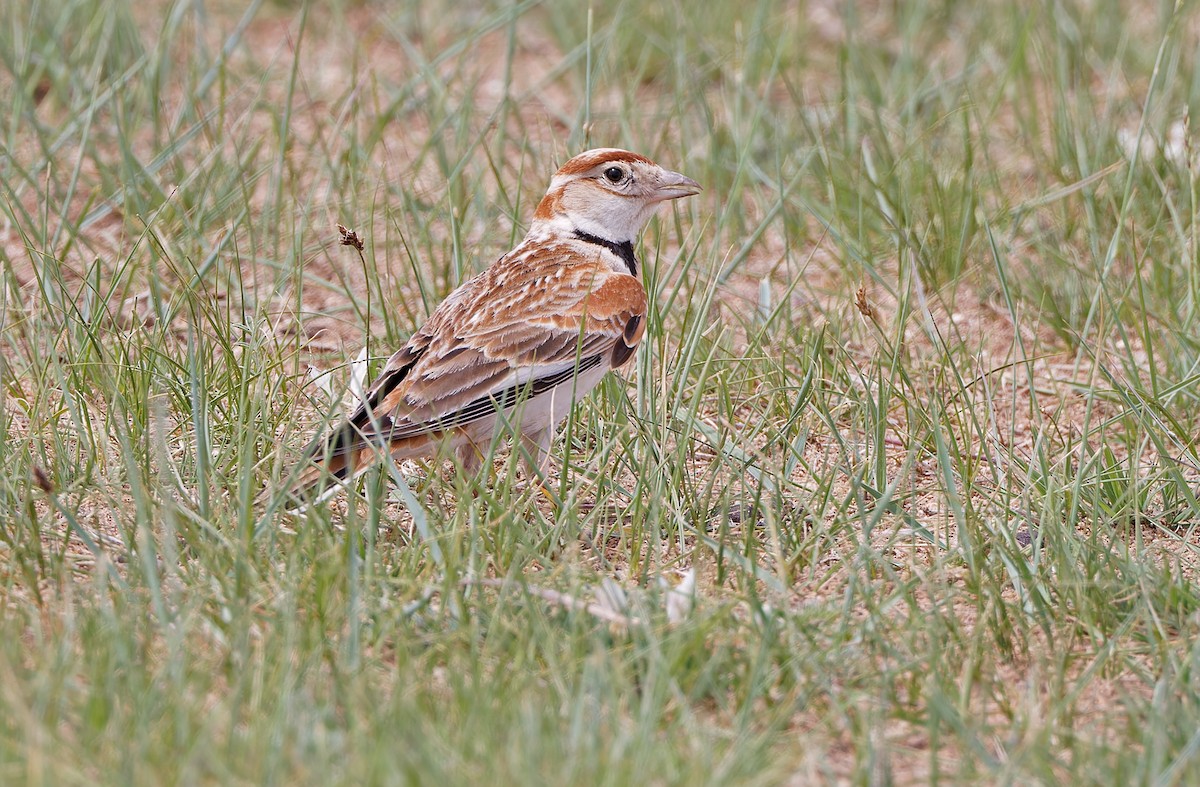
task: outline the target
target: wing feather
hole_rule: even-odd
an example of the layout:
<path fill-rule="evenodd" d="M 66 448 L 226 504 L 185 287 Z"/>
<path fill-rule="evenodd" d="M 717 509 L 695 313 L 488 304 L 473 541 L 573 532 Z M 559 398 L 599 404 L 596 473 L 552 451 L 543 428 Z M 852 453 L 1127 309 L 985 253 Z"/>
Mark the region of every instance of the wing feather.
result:
<path fill-rule="evenodd" d="M 350 458 L 368 446 L 461 427 L 513 406 L 522 397 L 546 392 L 584 370 L 606 363 L 612 368 L 627 361 L 642 338 L 646 301 L 644 288 L 634 276 L 612 270 L 593 254 L 585 255 L 565 243 L 544 254 L 513 252 L 451 294 L 406 345 L 392 356 L 362 403 L 342 427 L 310 447 L 310 457 L 324 460 L 335 475 L 345 476 Z"/>

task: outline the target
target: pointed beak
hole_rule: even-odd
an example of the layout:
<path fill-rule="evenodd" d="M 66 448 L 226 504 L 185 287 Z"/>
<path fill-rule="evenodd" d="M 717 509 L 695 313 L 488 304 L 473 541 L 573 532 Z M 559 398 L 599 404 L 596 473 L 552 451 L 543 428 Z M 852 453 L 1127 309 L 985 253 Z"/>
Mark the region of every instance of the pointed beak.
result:
<path fill-rule="evenodd" d="M 655 201 L 669 200 L 697 194 L 701 192 L 701 186 L 695 181 L 679 173 L 664 170 L 655 189 Z"/>

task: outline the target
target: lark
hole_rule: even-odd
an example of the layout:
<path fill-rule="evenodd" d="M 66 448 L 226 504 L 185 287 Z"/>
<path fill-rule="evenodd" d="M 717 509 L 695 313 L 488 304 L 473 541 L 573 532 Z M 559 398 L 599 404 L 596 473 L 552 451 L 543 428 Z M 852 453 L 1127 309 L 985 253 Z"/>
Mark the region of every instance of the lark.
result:
<path fill-rule="evenodd" d="M 555 430 L 576 401 L 593 389 L 608 372 L 629 362 L 644 336 L 647 300 L 634 247 L 639 234 L 661 203 L 699 193 L 702 188 L 693 180 L 630 151 L 606 148 L 589 150 L 570 159 L 554 175 L 522 242 L 483 271 L 451 292 L 402 348 L 393 354 L 357 409 L 342 424 L 311 442 L 295 491 L 307 500 L 359 474 L 387 454 L 397 459 L 456 455 L 462 467 L 474 471 L 498 433 L 518 435 L 530 472 L 545 477 Z"/>

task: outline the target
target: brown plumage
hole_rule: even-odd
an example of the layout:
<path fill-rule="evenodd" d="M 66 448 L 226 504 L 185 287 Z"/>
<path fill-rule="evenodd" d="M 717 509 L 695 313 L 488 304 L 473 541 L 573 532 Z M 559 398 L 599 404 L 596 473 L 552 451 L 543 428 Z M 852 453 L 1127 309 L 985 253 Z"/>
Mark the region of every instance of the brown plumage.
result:
<path fill-rule="evenodd" d="M 632 244 L 660 202 L 698 193 L 701 187 L 689 178 L 661 168 L 641 155 L 614 149 L 596 149 L 571 158 L 555 175 L 524 240 L 483 272 L 454 290 L 388 363 L 348 421 L 311 443 L 295 492 L 306 498 L 366 468 L 385 450 L 397 459 L 431 455 L 453 448 L 464 465 L 472 468 L 498 431 L 510 427 L 530 450 L 531 470 L 544 473 L 554 429 L 576 399 L 587 393 L 608 372 L 631 359 L 644 333 L 646 294 L 639 278 Z"/>

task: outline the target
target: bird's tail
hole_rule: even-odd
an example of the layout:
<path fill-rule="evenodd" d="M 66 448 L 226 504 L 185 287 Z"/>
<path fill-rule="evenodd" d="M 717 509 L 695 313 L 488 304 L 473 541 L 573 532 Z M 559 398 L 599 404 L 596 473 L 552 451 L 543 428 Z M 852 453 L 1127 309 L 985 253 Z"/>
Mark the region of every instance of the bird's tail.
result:
<path fill-rule="evenodd" d="M 286 494 L 290 507 L 301 509 L 328 499 L 370 466 L 370 457 L 377 453 L 377 448 L 355 423 L 347 421 L 327 433 L 313 440 L 305 449 L 302 460 L 295 466 L 289 476 Z"/>

